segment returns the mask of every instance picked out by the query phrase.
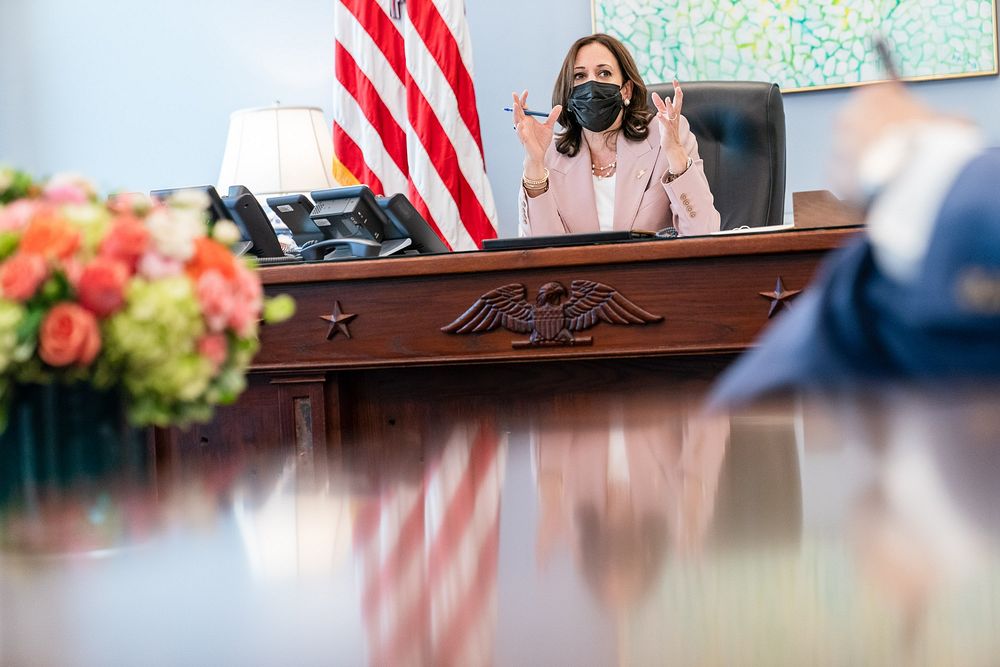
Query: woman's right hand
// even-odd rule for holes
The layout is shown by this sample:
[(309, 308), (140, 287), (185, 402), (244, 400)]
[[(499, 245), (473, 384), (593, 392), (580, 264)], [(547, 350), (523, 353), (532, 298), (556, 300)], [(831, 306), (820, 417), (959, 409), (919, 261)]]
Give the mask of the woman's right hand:
[(527, 105), (527, 90), (520, 96), (513, 92), (513, 117), (514, 127), (525, 150), (525, 165), (526, 171), (531, 167), (543, 168), (543, 160), (545, 152), (551, 143), (555, 124), (562, 110), (561, 104), (554, 107), (544, 122), (539, 122), (536, 117), (525, 115), (524, 110)]

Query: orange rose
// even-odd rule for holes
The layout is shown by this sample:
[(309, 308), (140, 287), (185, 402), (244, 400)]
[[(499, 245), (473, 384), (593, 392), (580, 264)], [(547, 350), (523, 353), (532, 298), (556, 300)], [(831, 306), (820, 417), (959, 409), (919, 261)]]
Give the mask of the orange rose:
[(46, 258), (66, 259), (75, 253), (80, 243), (80, 235), (78, 230), (54, 213), (49, 212), (35, 217), (26, 228), (20, 243), (19, 250), (24, 253), (36, 254)]
[(105, 317), (119, 309), (124, 301), (124, 290), (130, 274), (127, 266), (122, 262), (112, 259), (98, 257), (84, 267), (80, 275), (77, 287), (80, 304), (100, 317)]
[(43, 320), (39, 332), (39, 353), (43, 361), (52, 366), (59, 367), (72, 364), (87, 365), (94, 360), (101, 348), (101, 341), (96, 318), (92, 313), (76, 304), (64, 302), (53, 307)]
[(100, 256), (123, 261), (133, 273), (136, 266), (148, 247), (150, 235), (148, 229), (142, 221), (130, 215), (123, 215), (115, 221), (106, 237), (102, 240), (99, 251)]
[(5, 297), (12, 300), (23, 302), (31, 298), (47, 276), (47, 268), (44, 259), (37, 255), (17, 253), (5, 261), (0, 267), (0, 292)]
[(216, 270), (227, 280), (235, 279), (237, 271), (236, 261), (229, 248), (208, 237), (200, 237), (195, 239), (195, 252), (187, 266), (187, 272), (196, 282), (205, 271)]

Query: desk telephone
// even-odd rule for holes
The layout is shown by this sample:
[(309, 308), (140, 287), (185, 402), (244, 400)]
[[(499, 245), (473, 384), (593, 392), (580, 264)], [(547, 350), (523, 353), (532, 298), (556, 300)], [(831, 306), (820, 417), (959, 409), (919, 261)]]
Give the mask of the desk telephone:
[(301, 194), (267, 198), (267, 203), (290, 229), (304, 259), (344, 259), (393, 255), (449, 252), (450, 250), (402, 193), (388, 197), (376, 197), (366, 185), (314, 191), (311, 195), (316, 205), (306, 196)]
[[(223, 201), (237, 224), (252, 243), (251, 252), (266, 264), (306, 260), (335, 260), (384, 256), (397, 252), (410, 244), (408, 239), (383, 242), (384, 224), (378, 216), (380, 210), (370, 191), (366, 187), (346, 188), (353, 191), (346, 196), (338, 194), (341, 189), (316, 192), (314, 196), (338, 192), (336, 197), (321, 201), (314, 207), (304, 195), (269, 198), (267, 203), (289, 227), (299, 248), (293, 255), (285, 253), (266, 214), (255, 196), (245, 186), (233, 185)], [(350, 207), (351, 195), (359, 196), (367, 205)], [(360, 196), (353, 193), (363, 188)], [(302, 216), (308, 210), (308, 218)]]
[(213, 186), (151, 191), (153, 197), (164, 198), (181, 189), (197, 189), (207, 194), (210, 201), (209, 214), (213, 221), (228, 217), (237, 225), (242, 237), (236, 249), (240, 254), (248, 252), (265, 264), (300, 261), (337, 260), (432, 252), (447, 252), (448, 248), (402, 194), (377, 198), (366, 185), (315, 191), (311, 194), (316, 203), (301, 194), (267, 198), (267, 204), (288, 227), (297, 247), (291, 252), (285, 251), (263, 207), (250, 190), (241, 185), (230, 186), (226, 197), (220, 197)]

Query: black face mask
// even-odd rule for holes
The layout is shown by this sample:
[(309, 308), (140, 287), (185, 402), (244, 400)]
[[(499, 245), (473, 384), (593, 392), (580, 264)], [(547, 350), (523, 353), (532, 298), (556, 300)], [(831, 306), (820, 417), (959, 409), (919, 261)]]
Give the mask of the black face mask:
[(568, 100), (567, 107), (573, 114), (581, 126), (594, 132), (601, 132), (608, 129), (615, 121), (623, 107), (623, 99), (621, 93), (621, 87), (612, 83), (605, 83), (594, 81), (588, 81), (574, 87)]

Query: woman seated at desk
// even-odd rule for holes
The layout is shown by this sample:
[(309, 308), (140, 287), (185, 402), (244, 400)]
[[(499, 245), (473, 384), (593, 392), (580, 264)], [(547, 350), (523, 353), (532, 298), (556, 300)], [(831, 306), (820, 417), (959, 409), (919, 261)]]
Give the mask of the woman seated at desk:
[[(631, 54), (621, 42), (603, 33), (577, 39), (567, 54), (554, 87), (552, 102), (554, 107), (543, 123), (526, 113), (527, 91), (514, 97), (513, 124), (525, 149), (524, 170), (519, 197), (519, 230), (522, 235), (544, 235), (611, 230), (657, 231), (673, 226), (681, 236), (703, 234), (719, 230), (720, 221), (698, 152), (697, 142), (681, 112), (683, 93), (675, 80), (673, 100), (652, 96), (657, 113), (650, 111), (646, 89)], [(557, 120), (564, 131), (553, 133)]]

